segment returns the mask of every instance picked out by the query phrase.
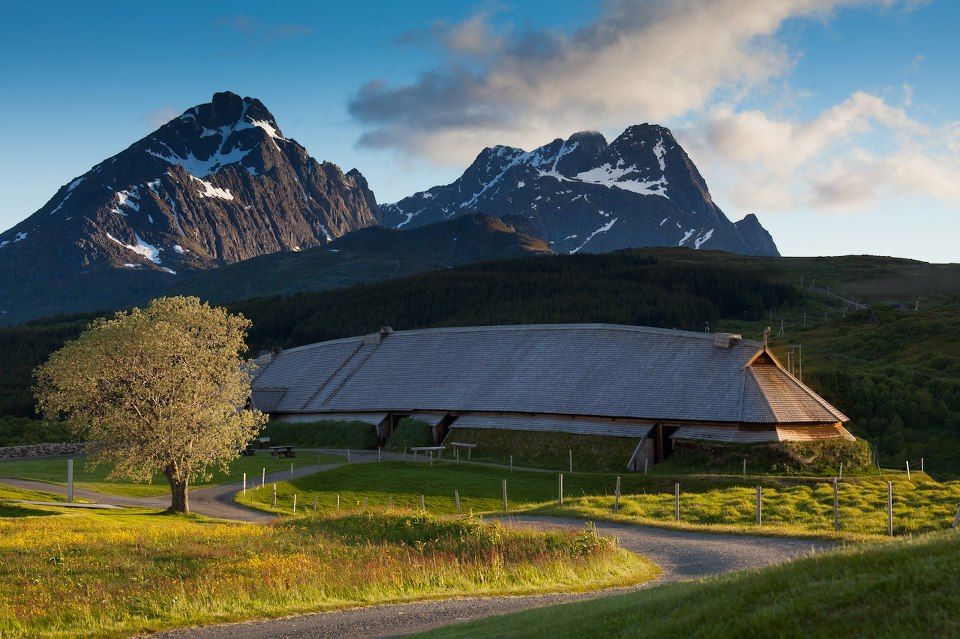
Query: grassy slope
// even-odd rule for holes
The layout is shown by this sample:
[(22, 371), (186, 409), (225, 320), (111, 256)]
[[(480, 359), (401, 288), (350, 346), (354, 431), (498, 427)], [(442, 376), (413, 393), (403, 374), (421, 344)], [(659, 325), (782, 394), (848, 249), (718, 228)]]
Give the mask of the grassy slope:
[(18, 502), (26, 500), (56, 502), (65, 500), (62, 496), (49, 493), (22, 489), (0, 483), (0, 518), (7, 518), (52, 515), (59, 511), (42, 506), (25, 505)]
[(387, 513), (329, 519), (298, 518), (267, 527), (143, 513), (99, 511), (0, 520), (0, 637), (120, 637), (171, 627), (276, 616), (373, 603), (474, 594), (520, 593), (600, 587), (643, 582), (656, 576), (658, 569), (649, 562), (586, 533), (544, 534), (483, 525), (470, 519), (440, 520)]
[(657, 637), (748, 638), (799, 637), (805, 639), (844, 637), (869, 637), (874, 638), (957, 636), (960, 610), (960, 536), (955, 532), (920, 539), (826, 554), (758, 571), (748, 571), (708, 580), (659, 587), (651, 590), (587, 602), (538, 609), (450, 627), (422, 635), (433, 638), (486, 637), (516, 638), (529, 637)]
[[(242, 481), (242, 474), (246, 471), (250, 483), (258, 481), (264, 468), (270, 473), (289, 469), (292, 461), (296, 468), (321, 463), (333, 463), (343, 461), (340, 457), (300, 451), (297, 459), (274, 458), (261, 452), (254, 457), (241, 457), (231, 462), (228, 474), (216, 470), (209, 481), (196, 483), (196, 487), (206, 485)], [(125, 480), (107, 480), (108, 468), (103, 466), (93, 469), (85, 468), (84, 457), (78, 457), (75, 461), (75, 484), (79, 487), (117, 495), (144, 497), (168, 494), (169, 489), (163, 476), (156, 476), (152, 484), (136, 483)], [(24, 459), (0, 462), (0, 478), (27, 479), (62, 484), (66, 484), (66, 458)]]
[[(564, 474), (565, 506), (556, 506), (557, 477), (555, 473), (503, 469), (450, 462), (438, 463), (432, 468), (420, 463), (385, 462), (345, 466), (277, 485), (277, 512), (290, 512), (294, 493), (300, 505), (312, 508), (315, 498), (320, 512), (335, 512), (338, 494), (343, 509), (392, 505), (418, 509), (420, 495), (424, 495), (425, 508), (432, 513), (455, 513), (454, 491), (459, 491), (463, 512), (502, 512), (501, 480), (507, 479), (510, 511), (629, 521), (633, 523), (738, 532), (836, 537), (832, 524), (832, 488), (826, 480), (765, 477), (677, 477), (630, 474), (622, 475), (622, 496), (619, 513), (613, 514), (615, 475), (598, 473)], [(885, 535), (886, 529), (886, 481), (894, 481), (895, 507), (895, 535), (943, 530), (950, 526), (960, 500), (960, 482), (937, 482), (916, 473), (909, 482), (900, 474), (845, 479), (840, 485), (841, 537), (860, 539)], [(272, 490), (254, 490), (236, 498), (240, 503), (272, 511)], [(755, 486), (764, 486), (764, 525), (758, 529), (754, 520)], [(673, 520), (673, 487), (676, 480), (681, 482), (681, 524)]]

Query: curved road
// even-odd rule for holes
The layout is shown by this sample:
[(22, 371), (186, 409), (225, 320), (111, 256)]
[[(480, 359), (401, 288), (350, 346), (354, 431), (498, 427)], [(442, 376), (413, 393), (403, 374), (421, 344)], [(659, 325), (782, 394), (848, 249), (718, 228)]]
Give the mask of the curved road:
[[(224, 639), (238, 637), (253, 639), (302, 639), (403, 636), (455, 623), (547, 605), (588, 599), (680, 580), (698, 578), (739, 570), (761, 567), (833, 547), (827, 542), (775, 537), (747, 536), (680, 531), (600, 521), (595, 526), (600, 533), (617, 537), (623, 548), (648, 557), (663, 569), (659, 580), (639, 586), (584, 593), (562, 593), (538, 595), (473, 597), (369, 606), (275, 619), (174, 630), (150, 636), (165, 639)], [(240, 488), (239, 483), (200, 488), (191, 491), (191, 509), (204, 515), (255, 523), (270, 522), (274, 517), (270, 514), (248, 509), (235, 503), (232, 498)], [(514, 516), (500, 519), (507, 524), (543, 528), (558, 527), (575, 528), (584, 526), (584, 520), (529, 516)], [(146, 499), (117, 497), (88, 491), (76, 490), (78, 496), (100, 502), (128, 506), (165, 508), (169, 502), (159, 498)], [(1, 479), (3, 483), (53, 492), (64, 493), (65, 487), (40, 482)], [(290, 479), (287, 471), (268, 476), (268, 481)], [(297, 476), (316, 472), (318, 467), (298, 469)]]

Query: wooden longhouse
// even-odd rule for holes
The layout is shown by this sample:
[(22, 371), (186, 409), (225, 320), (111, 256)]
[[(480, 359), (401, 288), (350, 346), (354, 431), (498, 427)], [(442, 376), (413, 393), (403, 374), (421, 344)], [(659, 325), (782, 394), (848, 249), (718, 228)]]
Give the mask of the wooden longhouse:
[(788, 372), (764, 344), (729, 334), (709, 334), (644, 327), (592, 324), (444, 328), (394, 332), (387, 327), (374, 334), (307, 345), (259, 357), (252, 398), (253, 405), (278, 420), (312, 422), (327, 420), (357, 420), (375, 424), (381, 437), (387, 437), (402, 417), (413, 417), (431, 424), (437, 442), (454, 437), (458, 428), (504, 430), (630, 438), (638, 441), (632, 458), (623, 462), (633, 470), (668, 457), (676, 441), (766, 443), (854, 437), (843, 427), (849, 419)]

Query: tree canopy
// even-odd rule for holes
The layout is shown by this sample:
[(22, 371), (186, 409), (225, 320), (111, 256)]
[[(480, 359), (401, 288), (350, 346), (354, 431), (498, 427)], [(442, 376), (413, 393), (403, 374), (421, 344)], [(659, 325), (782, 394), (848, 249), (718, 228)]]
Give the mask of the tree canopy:
[(110, 463), (111, 476), (149, 482), (156, 473), (164, 474), (172, 490), (172, 511), (189, 512), (187, 488), (194, 479), (208, 477), (211, 467), (225, 467), (262, 428), (267, 416), (244, 407), (250, 393), (251, 371), (242, 356), (246, 350), (245, 335), (251, 323), (241, 315), (234, 315), (192, 297), (167, 297), (153, 300), (147, 308), (117, 313), (113, 318), (94, 321), (76, 340), (68, 342), (35, 371), (38, 411), (51, 420), (61, 420), (92, 445), (91, 464)]

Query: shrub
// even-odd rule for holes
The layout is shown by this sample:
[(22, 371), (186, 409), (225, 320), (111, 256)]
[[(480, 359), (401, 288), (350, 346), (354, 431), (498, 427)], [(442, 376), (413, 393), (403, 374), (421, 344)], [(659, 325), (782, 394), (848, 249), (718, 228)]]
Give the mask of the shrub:
[(270, 421), (262, 434), (270, 437), (273, 444), (291, 445), (299, 447), (366, 449), (376, 449), (378, 442), (375, 426), (366, 422), (358, 421), (282, 422)]
[(408, 418), (403, 418), (399, 423), (394, 432), (388, 440), (385, 447), (388, 450), (400, 451), (412, 447), (423, 447), (435, 445), (431, 427), (428, 423), (421, 421)]

